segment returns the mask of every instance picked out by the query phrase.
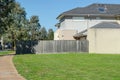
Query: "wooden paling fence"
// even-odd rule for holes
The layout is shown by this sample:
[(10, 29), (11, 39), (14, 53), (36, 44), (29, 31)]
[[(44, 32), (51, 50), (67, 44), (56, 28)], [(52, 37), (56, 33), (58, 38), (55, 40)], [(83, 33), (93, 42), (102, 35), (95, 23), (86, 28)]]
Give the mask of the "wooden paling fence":
[(53, 40), (55, 41), (51, 40), (53, 41), (23, 41), (17, 42), (16, 51), (16, 53), (20, 54), (21, 53), (34, 53), (38, 54), (43, 53), (54, 53), (69, 52), (88, 52), (88, 41), (86, 40), (79, 41), (73, 40)]

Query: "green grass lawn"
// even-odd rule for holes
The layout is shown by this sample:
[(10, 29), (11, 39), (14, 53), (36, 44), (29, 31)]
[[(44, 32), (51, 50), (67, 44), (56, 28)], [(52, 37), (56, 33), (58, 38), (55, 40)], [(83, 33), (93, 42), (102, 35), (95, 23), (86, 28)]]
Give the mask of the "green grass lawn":
[(0, 57), (1, 55), (5, 55), (9, 54), (14, 53), (14, 51), (0, 51)]
[(28, 80), (120, 80), (120, 55), (104, 54), (43, 54), (37, 55), (33, 54), (31, 55), (19, 55), (15, 56), (13, 60), (16, 67), (19, 73), (23, 76)]

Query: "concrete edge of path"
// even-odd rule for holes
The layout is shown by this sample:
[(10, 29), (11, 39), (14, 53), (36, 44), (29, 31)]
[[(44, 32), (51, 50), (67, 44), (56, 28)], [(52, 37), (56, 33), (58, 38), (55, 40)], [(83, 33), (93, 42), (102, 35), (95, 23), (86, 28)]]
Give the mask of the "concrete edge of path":
[(16, 69), (16, 67), (14, 65), (13, 60), (14, 54), (10, 54), (12, 55), (8, 55), (0, 56), (0, 80), (27, 80), (25, 78), (20, 75)]
[(13, 66), (17, 74), (22, 80), (26, 80), (24, 77), (19, 74), (13, 62), (13, 57), (16, 55), (12, 55), (12, 61), (11, 59), (12, 62), (11, 63)]

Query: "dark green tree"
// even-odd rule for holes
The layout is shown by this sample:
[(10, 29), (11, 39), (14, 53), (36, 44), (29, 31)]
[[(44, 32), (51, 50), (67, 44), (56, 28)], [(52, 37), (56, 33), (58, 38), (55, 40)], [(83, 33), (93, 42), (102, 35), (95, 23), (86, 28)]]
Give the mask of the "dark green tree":
[(26, 22), (25, 24), (26, 20), (26, 13), (24, 9), (25, 8), (22, 8), (19, 4), (19, 3), (14, 2), (14, 6), (15, 7), (11, 8), (11, 12), (7, 15), (8, 16), (4, 18), (4, 23), (6, 27), (4, 28), (6, 28), (4, 34), (7, 34), (4, 36), (7, 36), (8, 34), (9, 41), (10, 39), (13, 44), (13, 49), (15, 45), (15, 41), (18, 40), (23, 39), (21, 38), (25, 37), (25, 33), (26, 31), (25, 26), (26, 28)]
[(4, 33), (7, 28), (8, 23), (7, 25), (6, 22), (6, 21), (10, 23), (13, 21), (9, 16), (9, 15), (12, 11), (12, 10), (15, 6), (15, 0), (0, 0), (0, 34), (4, 34)]
[(40, 36), (40, 40), (47, 40), (47, 31), (45, 27), (42, 27), (40, 30), (41, 35)]
[(49, 29), (48, 32), (48, 40), (53, 40), (54, 38), (54, 33), (53, 29)]
[(30, 40), (39, 40), (40, 32), (40, 28), (41, 26), (39, 22), (39, 17), (37, 16), (33, 16), (30, 18), (29, 25), (29, 30)]

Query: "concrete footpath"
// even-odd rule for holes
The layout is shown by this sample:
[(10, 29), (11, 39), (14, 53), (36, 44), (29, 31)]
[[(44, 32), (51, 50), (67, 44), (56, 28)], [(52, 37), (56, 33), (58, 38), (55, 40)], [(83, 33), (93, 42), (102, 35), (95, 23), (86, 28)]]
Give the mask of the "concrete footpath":
[(25, 79), (21, 76), (20, 77), (20, 73), (19, 75), (15, 67), (14, 66), (13, 61), (12, 63), (12, 59), (14, 55), (6, 55), (4, 56), (0, 56), (0, 80), (27, 80)]

